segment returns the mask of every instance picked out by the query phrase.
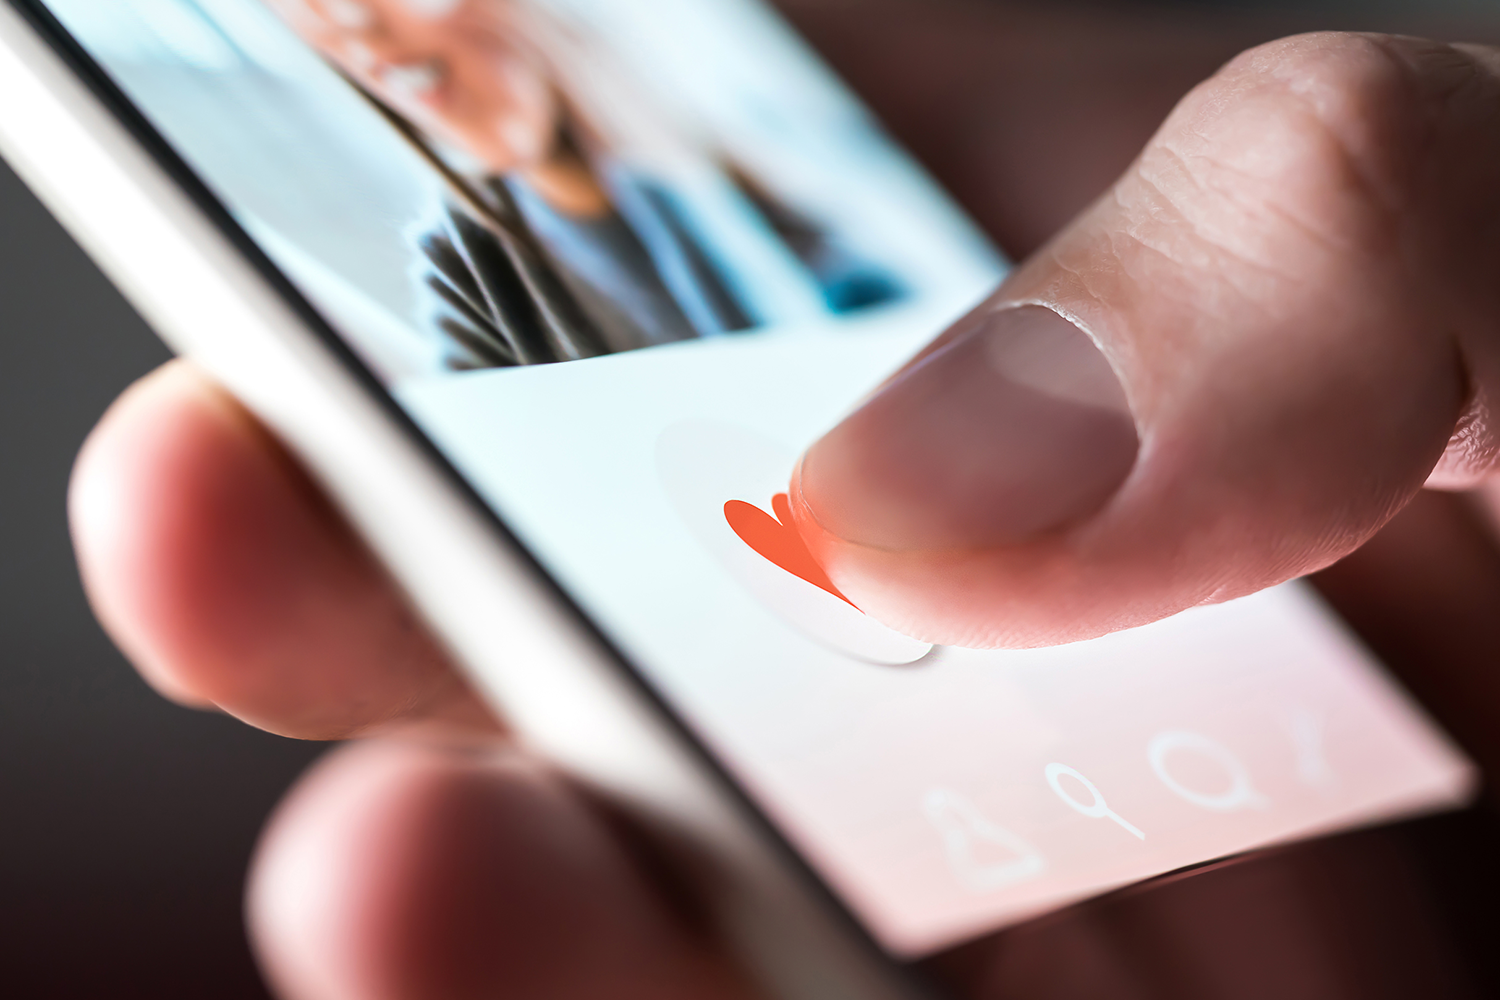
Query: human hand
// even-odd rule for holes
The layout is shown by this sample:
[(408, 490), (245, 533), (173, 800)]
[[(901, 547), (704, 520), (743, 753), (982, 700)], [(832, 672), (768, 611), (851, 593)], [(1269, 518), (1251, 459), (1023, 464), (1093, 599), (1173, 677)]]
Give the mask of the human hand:
[(939, 644), (1024, 647), (1072, 641), (1155, 620), (1199, 604), (1226, 600), (1328, 567), (1369, 539), (1427, 483), (1456, 489), (1480, 486), (1500, 464), (1500, 430), (1492, 417), (1500, 389), (1500, 49), (1388, 37), (1322, 34), (1275, 43), (1238, 58), (1184, 101), (1124, 177), (1088, 211), (1019, 269), (992, 299), (957, 324), (807, 453), (794, 479), (793, 514), (814, 555), (856, 605), (901, 631)]
[[(610, 818), (555, 774), (513, 749), (376, 566), (295, 465), (243, 411), (186, 366), (175, 365), (135, 388), (106, 418), (80, 459), (72, 504), (80, 557), (99, 615), (150, 681), (178, 701), (220, 708), (265, 728), (307, 738), (384, 735), (336, 752), (294, 792), (266, 835), (252, 879), (250, 921), (274, 983), (294, 998), (651, 996), (738, 997), (748, 992), (679, 896), (655, 879), (656, 867)], [(956, 972), (995, 996), (1265, 996), (1292, 982), (1337, 995), (1440, 995), (1452, 973), (1399, 847), (1364, 840), (1360, 848), (1325, 857), (1317, 848), (1084, 909), (1015, 933)], [(1314, 933), (1332, 926), (1343, 935), (1398, 933), (1407, 946), (1400, 957), (1379, 954), (1354, 971)], [(1313, 866), (1326, 884), (1365, 893), (1319, 892), (1305, 876)], [(1360, 991), (1373, 982), (1395, 992)]]
[[(391, 584), (287, 454), (228, 396), (180, 362), (140, 382), (108, 413), (79, 459), (72, 499), (75, 538), (99, 617), (153, 686), (181, 704), (221, 710), (273, 731), (308, 739), (364, 738), (328, 754), (282, 803), (260, 846), (250, 878), (248, 914), (252, 937), (273, 986), (288, 1000), (421, 1000), (475, 997), (736, 1000), (752, 996), (676, 886), (659, 880), (660, 865), (606, 813), (544, 764), (517, 750), (413, 617)], [(1400, 835), (1377, 832), (1289, 849), (1263, 859), (1079, 907), (980, 943), (937, 971), (980, 998), (1254, 1000), (1270, 995), (1373, 998), (1466, 997), (1463, 964), (1454, 957), (1412, 846)], [(1493, 698), (1467, 644), (1500, 640), (1486, 614), (1500, 598), (1500, 561), (1479, 550), (1463, 519), (1425, 504), (1399, 521), (1339, 583), (1344, 601), (1409, 651), (1454, 717), (1480, 736), (1494, 732)], [(1433, 650), (1458, 670), (1429, 670)]]

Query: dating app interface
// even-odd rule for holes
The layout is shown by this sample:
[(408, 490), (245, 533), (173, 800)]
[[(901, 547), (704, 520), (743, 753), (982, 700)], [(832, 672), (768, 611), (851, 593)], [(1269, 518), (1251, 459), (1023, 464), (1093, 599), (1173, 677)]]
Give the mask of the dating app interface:
[(673, 707), (849, 906), (893, 953), (921, 957), (1057, 906), (1157, 874), (1261, 846), (1462, 803), (1473, 781), (1469, 765), (1300, 583), (1087, 643), (1022, 652), (934, 648), (865, 616), (818, 567), (789, 523), (786, 490), (798, 454), (1003, 276), (1004, 262), (770, 13), (746, 0), (53, 0), (48, 4), (521, 539)]

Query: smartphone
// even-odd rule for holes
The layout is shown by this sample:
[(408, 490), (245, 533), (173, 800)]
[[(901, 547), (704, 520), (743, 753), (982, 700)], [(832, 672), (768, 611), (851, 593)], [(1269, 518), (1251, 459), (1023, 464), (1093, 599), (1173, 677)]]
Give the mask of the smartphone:
[(0, 137), (5, 154), (169, 343), (227, 385), (306, 462), (521, 738), (669, 846), (731, 945), (772, 996), (810, 999), (963, 996), (940, 959), (1027, 918), (1133, 883), (1288, 841), (1460, 805), (1474, 793), (1475, 770), (1307, 587), (1298, 583), (1087, 643), (1023, 652), (934, 648), (868, 619), (798, 554), (782, 497), (796, 456), (927, 339), (986, 295), (1006, 273), (1005, 260), (769, 9), (747, 0), (5, 0), (0, 5)]

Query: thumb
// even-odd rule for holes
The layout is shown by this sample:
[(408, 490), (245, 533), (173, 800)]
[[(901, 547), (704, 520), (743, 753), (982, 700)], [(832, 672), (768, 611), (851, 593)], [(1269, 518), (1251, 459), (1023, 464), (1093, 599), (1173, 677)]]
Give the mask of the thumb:
[(893, 626), (933, 642), (972, 646), (1022, 646), (1077, 640), (1244, 594), (1323, 567), (1359, 546), (1429, 481), (1469, 486), (1490, 472), (1498, 450), (1488, 404), (1500, 394), (1500, 51), (1380, 36), (1321, 34), (1281, 41), (1243, 55), (1188, 97), (1116, 188), (1012, 277), (995, 297), (949, 331), (806, 454), (793, 484), (794, 516), (815, 555), (854, 603)]

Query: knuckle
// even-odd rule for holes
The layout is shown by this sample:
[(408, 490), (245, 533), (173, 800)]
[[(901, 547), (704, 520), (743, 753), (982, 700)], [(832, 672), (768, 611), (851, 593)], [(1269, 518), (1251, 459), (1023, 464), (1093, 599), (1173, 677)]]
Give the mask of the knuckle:
[[(1457, 132), (1454, 123), (1478, 124), (1496, 134), (1500, 116), (1500, 95), (1486, 105), (1485, 82), (1495, 80), (1469, 52), (1437, 43), (1375, 35), (1324, 33), (1287, 38), (1243, 53), (1184, 100), (1138, 163), (1132, 181), (1157, 210), (1196, 236), (1265, 265), (1288, 259), (1287, 247), (1315, 248), (1344, 261), (1392, 251), (1414, 219), (1433, 210), (1448, 178), (1475, 148), (1475, 131)], [(1490, 108), (1475, 114), (1454, 114), (1455, 106)]]
[(1289, 193), (1308, 192), (1325, 198), (1333, 190), (1353, 190), (1384, 204), (1399, 200), (1402, 171), (1399, 159), (1412, 148), (1412, 133), (1421, 129), (1424, 112), (1398, 58), (1377, 38), (1348, 34), (1320, 34), (1287, 39), (1249, 51), (1206, 85), (1214, 120), (1206, 121), (1215, 137), (1228, 140), (1209, 153), (1208, 160), (1266, 177)]
[(1500, 78), (1486, 61), (1465, 48), (1411, 38), (1366, 34), (1325, 32), (1288, 38), (1250, 50), (1226, 66), (1188, 102), (1193, 128), (1220, 135), (1261, 130), (1260, 142), (1230, 143), (1219, 153), (1240, 154), (1238, 166), (1257, 165), (1278, 181), (1292, 181), (1292, 191), (1308, 186), (1354, 192), (1393, 211), (1407, 206), (1420, 195), (1432, 163), (1496, 135), (1500, 120)]
[(1226, 67), (1225, 76), (1246, 75), (1253, 84), (1279, 89), (1305, 103), (1309, 107), (1336, 117), (1340, 111), (1371, 111), (1370, 99), (1393, 97), (1393, 86), (1399, 87), (1404, 68), (1391, 39), (1366, 34), (1327, 32), (1290, 37), (1251, 49)]

